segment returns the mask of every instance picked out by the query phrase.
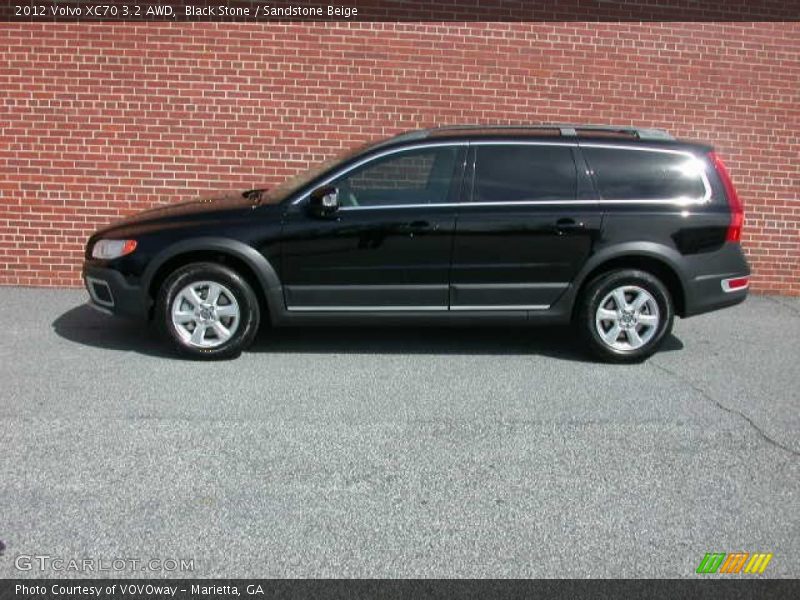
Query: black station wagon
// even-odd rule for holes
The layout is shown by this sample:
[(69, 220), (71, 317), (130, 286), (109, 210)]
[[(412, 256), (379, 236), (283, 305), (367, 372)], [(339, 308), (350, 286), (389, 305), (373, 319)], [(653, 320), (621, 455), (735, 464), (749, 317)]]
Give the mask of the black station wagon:
[(258, 189), (149, 210), (97, 231), (88, 241), (83, 274), (93, 306), (112, 313), (154, 320), (180, 353), (199, 358), (235, 357), (252, 342), (263, 320), (273, 325), (449, 323), (465, 326), (493, 324), (573, 324), (592, 352), (608, 361), (633, 362), (653, 354), (671, 330), (674, 316), (688, 317), (744, 301), (750, 272), (739, 243), (744, 210), (722, 161), (708, 145), (675, 140), (664, 131), (626, 127), (545, 125), (541, 126), (458, 126), (416, 131), (363, 147), (293, 178), (272, 189)]

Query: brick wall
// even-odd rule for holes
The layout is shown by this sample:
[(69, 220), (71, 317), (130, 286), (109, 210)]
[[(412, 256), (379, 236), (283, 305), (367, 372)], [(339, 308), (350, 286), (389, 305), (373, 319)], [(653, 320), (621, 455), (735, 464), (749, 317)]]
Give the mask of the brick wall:
[(747, 208), (744, 243), (755, 272), (754, 289), (800, 295), (800, 23), (425, 23), (223, 24), (219, 23), (143, 24), (2, 24), (0, 32), (0, 284), (78, 286), (83, 243), (92, 229), (125, 214), (213, 189), (271, 185), (307, 166), (363, 141), (412, 128), (452, 123), (565, 121), (631, 123), (666, 128), (678, 136), (712, 141), (725, 158)]

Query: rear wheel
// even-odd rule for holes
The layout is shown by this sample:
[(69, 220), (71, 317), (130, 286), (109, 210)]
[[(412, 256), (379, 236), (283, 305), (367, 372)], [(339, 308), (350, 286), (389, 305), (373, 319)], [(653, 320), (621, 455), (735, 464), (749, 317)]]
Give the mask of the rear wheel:
[(674, 309), (669, 291), (659, 279), (647, 272), (636, 270), (619, 270), (603, 274), (591, 281), (587, 286), (581, 301), (577, 324), (590, 351), (603, 360), (624, 363), (640, 361), (652, 355), (671, 331), (674, 319)]
[(248, 282), (233, 269), (214, 263), (193, 263), (180, 268), (168, 277), (161, 288), (157, 302), (157, 319), (163, 333), (181, 354), (195, 358), (214, 359), (235, 357), (251, 344), (257, 332), (260, 318), (258, 299)]

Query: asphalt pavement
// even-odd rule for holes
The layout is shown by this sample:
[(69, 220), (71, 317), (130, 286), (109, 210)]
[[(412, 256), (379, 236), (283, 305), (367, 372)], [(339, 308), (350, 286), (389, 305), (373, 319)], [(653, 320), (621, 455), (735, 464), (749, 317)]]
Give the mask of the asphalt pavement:
[[(0, 350), (0, 538), (7, 546), (0, 559), (0, 577), (118, 576), (267, 577), (691, 577), (706, 552), (768, 552), (774, 555), (762, 577), (800, 577), (800, 299), (752, 296), (742, 306), (677, 322), (665, 349), (643, 365), (610, 366), (588, 360), (568, 329), (351, 328), (263, 330), (254, 348), (235, 360), (209, 363), (177, 359), (147, 326), (105, 316), (83, 305), (84, 291), (0, 288), (4, 319)], [(65, 559), (192, 559), (193, 571), (43, 571), (23, 558), (36, 555)]]

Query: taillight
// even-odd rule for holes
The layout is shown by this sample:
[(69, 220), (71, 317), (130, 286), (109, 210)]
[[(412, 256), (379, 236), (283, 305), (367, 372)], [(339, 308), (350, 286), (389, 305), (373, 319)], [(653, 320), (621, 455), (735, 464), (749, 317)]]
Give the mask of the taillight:
[(723, 185), (731, 213), (731, 221), (726, 234), (726, 241), (735, 242), (739, 242), (741, 238), (741, 234), (744, 220), (744, 209), (743, 204), (735, 188), (725, 165), (721, 159), (716, 153), (712, 151), (708, 155)]
[(746, 289), (749, 287), (749, 278), (750, 277), (746, 276), (724, 279), (721, 282), (722, 289), (726, 292), (733, 292)]

